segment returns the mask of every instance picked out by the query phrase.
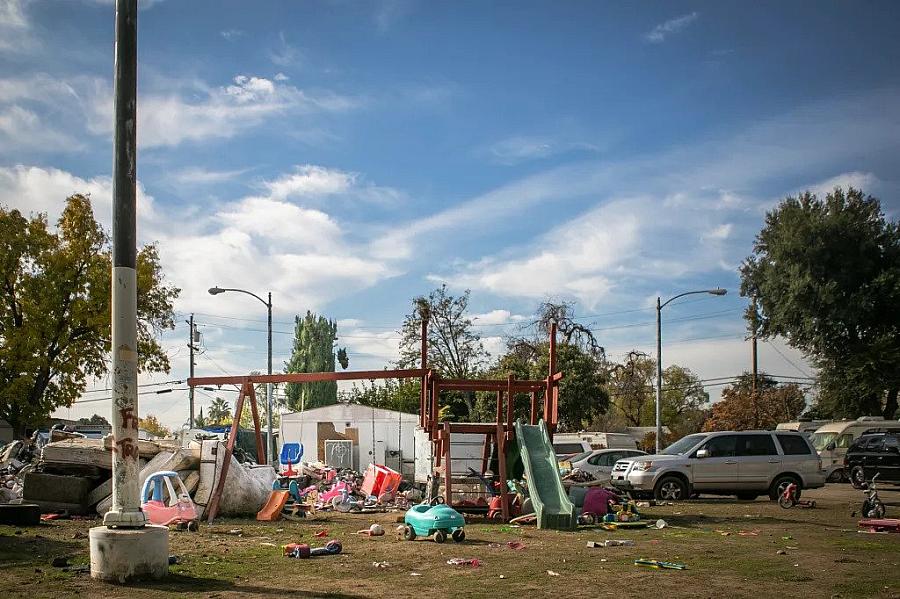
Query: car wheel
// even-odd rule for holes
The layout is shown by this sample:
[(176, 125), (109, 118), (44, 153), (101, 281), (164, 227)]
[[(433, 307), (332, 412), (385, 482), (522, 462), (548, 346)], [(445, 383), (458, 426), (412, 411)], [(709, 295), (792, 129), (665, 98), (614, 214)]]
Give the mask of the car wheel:
[(830, 474), (826, 480), (826, 482), (831, 483), (837, 483), (846, 482), (846, 476), (845, 472), (843, 468), (839, 468), (834, 471)]
[(757, 499), (758, 495), (757, 493), (739, 493), (736, 495), (739, 500), (746, 501), (753, 501)]
[(191, 520), (187, 525), (187, 529), (191, 532), (195, 532), (199, 531), (199, 521), (195, 520)]
[(676, 476), (664, 476), (657, 484), (654, 489), (654, 498), (657, 500), (664, 500), (675, 501), (682, 500), (688, 497), (688, 487), (684, 480)]
[(446, 541), (447, 537), (446, 532), (442, 531), (436, 531), (433, 536), (433, 540), (437, 543), (443, 543)]
[(410, 541), (415, 540), (416, 536), (415, 532), (411, 526), (407, 525), (404, 529), (403, 536), (405, 540)]
[(862, 466), (855, 466), (851, 469), (849, 478), (851, 485), (856, 489), (864, 489), (866, 486), (866, 482), (864, 470)]
[(451, 536), (453, 541), (459, 543), (465, 541), (465, 531), (462, 529), (458, 529), (453, 532)]
[(784, 493), (788, 486), (793, 483), (797, 485), (797, 488), (795, 494), (795, 500), (799, 500), (801, 493), (801, 483), (794, 476), (788, 475), (782, 475), (775, 479), (772, 484), (769, 491), (769, 499), (776, 502)]

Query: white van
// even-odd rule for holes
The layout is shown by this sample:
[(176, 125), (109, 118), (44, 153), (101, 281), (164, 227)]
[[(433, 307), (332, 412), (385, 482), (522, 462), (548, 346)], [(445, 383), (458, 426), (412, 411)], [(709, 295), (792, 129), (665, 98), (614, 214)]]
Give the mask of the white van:
[(582, 431), (578, 433), (565, 433), (553, 435), (553, 445), (557, 456), (585, 452), (600, 449), (637, 449), (638, 445), (633, 436), (623, 433), (589, 432)]
[(892, 420), (886, 420), (882, 417), (864, 416), (854, 420), (846, 420), (833, 422), (823, 425), (812, 434), (811, 441), (821, 458), (827, 482), (845, 482), (849, 479), (844, 471), (844, 457), (849, 447), (859, 436), (868, 431), (877, 432), (900, 431), (900, 421)]

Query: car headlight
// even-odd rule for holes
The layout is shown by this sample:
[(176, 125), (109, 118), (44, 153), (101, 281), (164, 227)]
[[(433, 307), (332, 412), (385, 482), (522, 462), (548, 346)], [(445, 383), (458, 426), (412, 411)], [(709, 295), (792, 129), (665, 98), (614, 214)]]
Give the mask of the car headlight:
[(652, 461), (639, 461), (634, 464), (632, 471), (649, 471), (652, 469), (653, 465)]

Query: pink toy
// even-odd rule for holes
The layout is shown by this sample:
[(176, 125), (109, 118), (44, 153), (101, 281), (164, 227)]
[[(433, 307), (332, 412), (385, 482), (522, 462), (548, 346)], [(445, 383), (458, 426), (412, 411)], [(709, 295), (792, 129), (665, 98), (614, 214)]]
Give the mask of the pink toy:
[[(186, 528), (191, 531), (197, 531), (199, 527), (197, 510), (186, 488), (177, 473), (173, 471), (161, 471), (151, 475), (146, 479), (141, 492), (142, 508), (151, 524), (167, 526), (173, 523)], [(169, 499), (168, 504), (164, 501), (163, 485), (164, 483)], [(172, 480), (177, 482), (179, 489), (177, 495)]]
[(324, 503), (330, 503), (334, 497), (343, 497), (351, 493), (351, 489), (347, 483), (343, 481), (339, 481), (329, 490), (323, 493), (319, 496), (319, 500)]

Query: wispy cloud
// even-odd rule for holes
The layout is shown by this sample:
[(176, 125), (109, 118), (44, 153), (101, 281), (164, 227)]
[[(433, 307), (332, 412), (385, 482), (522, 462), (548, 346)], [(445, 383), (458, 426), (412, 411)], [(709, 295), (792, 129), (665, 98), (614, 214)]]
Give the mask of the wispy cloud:
[(240, 38), (244, 36), (245, 32), (239, 29), (228, 29), (220, 32), (220, 35), (225, 39), (230, 42)]
[(699, 18), (699, 12), (693, 12), (666, 21), (657, 25), (643, 36), (645, 40), (651, 43), (663, 43), (669, 35), (674, 34), (686, 28)]
[(33, 34), (32, 27), (25, 10), (26, 0), (0, 0), (0, 51), (12, 53), (25, 53), (39, 45), (39, 41)]
[(248, 172), (251, 169), (219, 170), (213, 170), (201, 167), (187, 167), (176, 172), (171, 176), (173, 181), (179, 185), (190, 186), (211, 185), (230, 181)]
[(406, 194), (394, 188), (376, 185), (368, 181), (359, 173), (307, 164), (297, 166), (293, 172), (263, 183), (271, 198), (282, 200), (298, 200), (315, 203), (322, 201), (332, 202), (336, 198), (351, 201), (360, 201), (382, 206), (394, 206), (406, 199)]
[(389, 30), (399, 21), (412, 11), (413, 5), (413, 0), (379, 0), (374, 3), (375, 8), (374, 19), (378, 33), (385, 33)]
[(276, 45), (269, 52), (269, 59), (275, 64), (282, 67), (289, 67), (298, 65), (302, 60), (302, 53), (299, 49), (288, 42), (284, 33), (280, 31)]
[(599, 149), (596, 145), (583, 142), (564, 141), (550, 136), (513, 136), (497, 142), (488, 147), (487, 154), (493, 162), (506, 165), (513, 165), (528, 161), (545, 158), (575, 151), (582, 151), (593, 152)]

